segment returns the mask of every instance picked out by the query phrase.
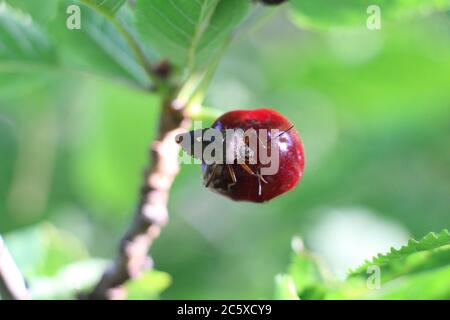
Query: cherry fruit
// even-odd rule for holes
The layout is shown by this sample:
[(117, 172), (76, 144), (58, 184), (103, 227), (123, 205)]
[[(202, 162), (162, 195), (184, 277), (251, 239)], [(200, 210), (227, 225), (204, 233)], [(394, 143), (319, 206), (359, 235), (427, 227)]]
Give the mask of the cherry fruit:
[[(261, 163), (258, 152), (257, 154), (256, 163), (246, 167), (236, 163), (229, 165), (209, 165), (203, 164), (202, 169), (209, 188), (218, 193), (237, 201), (264, 202), (272, 199), (294, 188), (300, 180), (304, 169), (304, 151), (299, 135), (291, 123), (282, 114), (270, 109), (258, 109), (254, 110), (237, 110), (225, 113), (213, 123), (212, 128), (221, 130), (230, 129), (253, 129), (260, 133), (259, 129), (266, 129), (268, 133), (265, 139), (259, 139), (260, 143), (265, 140), (269, 155), (273, 150), (270, 146), (276, 146), (279, 153), (276, 173), (269, 175), (264, 175), (263, 168), (268, 166), (267, 162)], [(276, 136), (271, 136), (270, 129), (278, 129), (280, 134)], [(249, 167), (255, 174), (249, 173)], [(261, 176), (255, 173), (262, 173)]]

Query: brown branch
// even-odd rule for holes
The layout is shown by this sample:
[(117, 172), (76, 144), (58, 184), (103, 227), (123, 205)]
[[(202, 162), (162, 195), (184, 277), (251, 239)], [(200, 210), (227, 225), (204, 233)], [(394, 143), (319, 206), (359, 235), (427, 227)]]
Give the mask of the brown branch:
[(1, 236), (0, 237), (0, 294), (3, 299), (16, 300), (27, 300), (32, 298), (26, 286), (25, 281), (20, 271), (15, 263), (6, 246)]
[(121, 241), (118, 250), (118, 254), (112, 264), (105, 272), (93, 291), (83, 298), (90, 299), (119, 299), (124, 298), (126, 293), (122, 285), (130, 279), (137, 278), (145, 270), (151, 267), (151, 259), (147, 256), (150, 246), (158, 236), (162, 228), (168, 221), (167, 205), (169, 194), (173, 181), (179, 170), (178, 157), (179, 148), (175, 141), (175, 135), (189, 128), (190, 120), (183, 116), (182, 110), (177, 108), (172, 101), (164, 102), (160, 118), (158, 139), (151, 144), (150, 157), (150, 163), (145, 174), (145, 180), (141, 190), (141, 197), (133, 220)]

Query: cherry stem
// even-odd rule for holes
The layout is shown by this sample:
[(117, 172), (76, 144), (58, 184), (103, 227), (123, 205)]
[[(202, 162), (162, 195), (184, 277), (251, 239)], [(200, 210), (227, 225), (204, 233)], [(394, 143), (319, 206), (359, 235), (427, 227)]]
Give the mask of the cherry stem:
[(151, 144), (150, 151), (150, 161), (144, 176), (144, 182), (141, 188), (139, 202), (133, 219), (120, 243), (117, 256), (110, 266), (104, 273), (101, 279), (92, 292), (81, 298), (94, 299), (123, 299), (127, 295), (123, 285), (128, 280), (137, 278), (147, 269), (152, 267), (151, 259), (147, 255), (152, 243), (159, 235), (162, 228), (168, 221), (168, 215), (167, 206), (170, 189), (175, 178), (179, 171), (178, 155), (179, 147), (175, 142), (175, 137), (190, 127), (190, 119), (184, 117), (182, 109), (177, 109), (173, 104), (173, 100), (169, 100), (163, 104), (163, 111), (160, 117), (158, 139)]

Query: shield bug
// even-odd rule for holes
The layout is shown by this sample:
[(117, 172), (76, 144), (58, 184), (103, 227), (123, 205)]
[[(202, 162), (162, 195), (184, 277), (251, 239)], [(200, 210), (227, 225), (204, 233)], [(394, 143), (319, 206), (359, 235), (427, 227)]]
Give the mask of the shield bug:
[[(257, 202), (267, 201), (293, 188), (299, 180), (303, 172), (304, 161), (303, 156), (303, 149), (298, 134), (293, 126), (287, 119), (277, 112), (269, 109), (259, 109), (255, 110), (239, 110), (226, 113), (217, 119), (211, 127), (187, 132), (176, 137), (176, 142), (191, 156), (202, 161), (202, 169), (205, 186), (233, 199)], [(273, 162), (277, 162), (274, 170), (270, 171)], [(268, 156), (267, 160), (264, 155)]]

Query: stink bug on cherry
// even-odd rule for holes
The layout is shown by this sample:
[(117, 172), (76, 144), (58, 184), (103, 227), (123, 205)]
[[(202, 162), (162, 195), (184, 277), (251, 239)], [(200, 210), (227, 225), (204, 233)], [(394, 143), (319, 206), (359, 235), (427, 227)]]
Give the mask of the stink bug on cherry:
[[(208, 128), (193, 130), (176, 136), (175, 140), (182, 148), (189, 155), (196, 159), (201, 160), (205, 169), (203, 177), (205, 186), (210, 187), (223, 194), (226, 193), (232, 194), (234, 187), (238, 185), (240, 181), (244, 181), (250, 177), (256, 181), (257, 185), (257, 189), (253, 195), (258, 202), (265, 201), (263, 195), (263, 184), (269, 184), (270, 175), (278, 174), (278, 162), (275, 171), (269, 172), (265, 166), (268, 162), (264, 160), (264, 156), (267, 156), (270, 152), (270, 161), (274, 160), (278, 161), (277, 152), (279, 152), (278, 145), (284, 144), (278, 142), (279, 138), (292, 130), (294, 126), (291, 125), (280, 132), (278, 128), (269, 130), (266, 128), (259, 128), (257, 132), (254, 128), (245, 127), (245, 131), (241, 128)], [(225, 184), (225, 190), (217, 190), (223, 181)], [(242, 177), (242, 173), (246, 173), (247, 177)], [(271, 196), (272, 192), (267, 195)], [(247, 200), (253, 201), (250, 199), (242, 199)]]

